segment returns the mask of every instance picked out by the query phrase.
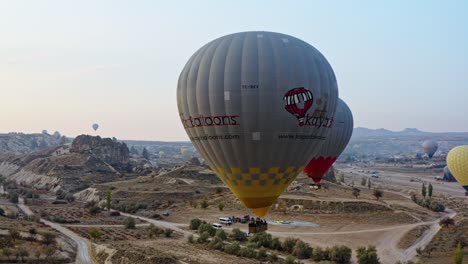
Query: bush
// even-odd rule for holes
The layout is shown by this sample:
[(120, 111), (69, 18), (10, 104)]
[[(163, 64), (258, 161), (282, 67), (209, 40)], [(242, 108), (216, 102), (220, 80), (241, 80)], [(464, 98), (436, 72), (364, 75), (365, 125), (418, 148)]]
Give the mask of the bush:
[(164, 230), (164, 234), (166, 238), (168, 238), (172, 236), (173, 232), (173, 230), (171, 229), (167, 228)]
[(324, 252), (322, 248), (320, 247), (315, 247), (313, 250), (312, 260), (316, 262), (318, 262), (324, 260), (323, 257)]
[(251, 242), (252, 242), (256, 244), (256, 248), (264, 247), (267, 248), (271, 248), (272, 240), (272, 235), (265, 232), (257, 232), (259, 233), (255, 233), (249, 240)]
[(373, 246), (369, 246), (368, 248), (364, 247), (359, 247), (356, 252), (358, 264), (381, 264), (377, 255), (377, 251), (375, 247)]
[(279, 239), (277, 238), (273, 238), (271, 242), (271, 247), (270, 247), (271, 249), (281, 251), (282, 249), (281, 243)]
[(236, 241), (229, 245), (228, 245), (224, 248), (224, 252), (228, 254), (239, 256), (240, 254), (241, 246), (240, 248), (240, 243), (237, 241)]
[(215, 238), (211, 240), (209, 244), (208, 243), (209, 248), (218, 250), (222, 250), (224, 249), (224, 245), (223, 241), (219, 238), (215, 237)]
[(199, 227), (198, 230), (199, 234), (206, 232), (210, 235), (208, 236), (214, 236), (216, 233), (216, 229), (210, 224), (206, 223), (202, 223)]
[(300, 240), (298, 240), (293, 250), (292, 254), (298, 258), (299, 259), (308, 259), (312, 257), (313, 250), (311, 246), (310, 248), (310, 245)]
[(218, 209), (221, 211), (223, 211), (224, 207), (225, 207), (224, 202), (223, 204), (222, 202), (218, 204)]
[(334, 246), (330, 251), (330, 259), (338, 264), (346, 264), (350, 263), (352, 251), (349, 247), (343, 246)]
[(94, 240), (95, 239), (97, 239), (102, 236), (102, 234), (99, 229), (95, 228), (90, 228), (88, 231), (89, 236)]
[(298, 240), (299, 239), (287, 237), (282, 244), (282, 249), (288, 253), (292, 253), (296, 244)]
[(451, 225), (455, 225), (454, 219), (453, 219), (449, 217), (445, 217), (443, 218), (439, 221), (439, 225), (447, 228)]
[(198, 230), (199, 226), (203, 223), (202, 220), (198, 219), (199, 218), (193, 218), (195, 219), (191, 219), (189, 227), (192, 230)]
[(12, 192), (8, 194), (9, 201), (16, 204), (19, 202), (19, 197), (18, 193), (14, 192)]
[(256, 255), (256, 259), (261, 260), (266, 260), (268, 256), (267, 251), (264, 247), (262, 247), (257, 251)]
[(198, 243), (206, 243), (210, 237), (210, 234), (206, 231), (202, 233), (201, 233), (198, 239), (197, 240)]
[(101, 210), (98, 206), (91, 206), (93, 207), (89, 207), (88, 210), (91, 215), (95, 215), (99, 213)]
[(204, 209), (208, 208), (209, 205), (207, 199), (204, 199), (201, 203), (200, 205), (202, 209)]
[(120, 216), (121, 215), (120, 212), (116, 211), (111, 211), (110, 214), (110, 216)]
[(125, 228), (130, 229), (135, 229), (136, 227), (136, 222), (134, 218), (132, 217), (129, 217), (125, 218), (124, 222)]
[(241, 248), (240, 252), (240, 256), (248, 258), (256, 258), (256, 252), (254, 248), (248, 247), (243, 247), (245, 248)]
[(269, 261), (275, 263), (278, 261), (278, 255), (276, 251), (275, 252), (271, 252), (269, 256)]
[(296, 262), (296, 260), (293, 256), (289, 255), (288, 255), (285, 260), (285, 264), (295, 264)]
[(217, 230), (215, 234), (215, 238), (219, 238), (221, 241), (225, 241), (227, 238), (226, 232), (224, 230), (220, 229), (218, 230)]
[(190, 243), (194, 243), (194, 237), (191, 233), (187, 238), (188, 242)]
[(232, 232), (230, 236), (234, 239), (234, 240), (242, 242), (247, 240), (247, 234), (239, 229), (240, 228), (235, 228), (231, 230), (233, 231)]

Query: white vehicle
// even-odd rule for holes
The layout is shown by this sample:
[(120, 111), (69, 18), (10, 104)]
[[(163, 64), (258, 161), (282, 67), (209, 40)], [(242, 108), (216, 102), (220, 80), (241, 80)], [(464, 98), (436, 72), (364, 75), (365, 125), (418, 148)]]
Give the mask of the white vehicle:
[(213, 223), (213, 227), (216, 229), (222, 229), (222, 225), (219, 223)]
[(220, 217), (219, 220), (220, 223), (223, 224), (232, 224), (232, 219), (229, 217)]

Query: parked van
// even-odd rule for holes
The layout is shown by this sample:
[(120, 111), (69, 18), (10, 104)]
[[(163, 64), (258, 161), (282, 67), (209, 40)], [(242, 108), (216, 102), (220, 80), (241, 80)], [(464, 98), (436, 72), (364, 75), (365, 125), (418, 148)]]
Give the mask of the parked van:
[(232, 219), (229, 217), (220, 217), (219, 220), (221, 224), (232, 224)]
[(216, 229), (222, 229), (222, 225), (219, 223), (213, 223), (213, 227)]

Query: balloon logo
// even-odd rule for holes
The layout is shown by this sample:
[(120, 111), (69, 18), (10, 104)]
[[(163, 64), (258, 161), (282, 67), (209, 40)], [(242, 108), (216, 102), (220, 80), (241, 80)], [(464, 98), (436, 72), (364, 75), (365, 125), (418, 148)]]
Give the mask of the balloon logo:
[(297, 117), (299, 122), (299, 126), (304, 126), (304, 119), (307, 112), (311, 107), (313, 102), (313, 98), (312, 93), (308, 90), (302, 87), (296, 88), (290, 90), (285, 94), (283, 98), (285, 103), (285, 108), (288, 112)]

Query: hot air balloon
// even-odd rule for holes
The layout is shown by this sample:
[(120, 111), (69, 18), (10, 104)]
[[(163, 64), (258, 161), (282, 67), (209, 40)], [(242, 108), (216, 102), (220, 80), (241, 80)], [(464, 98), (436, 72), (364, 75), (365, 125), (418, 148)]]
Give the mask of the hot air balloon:
[(458, 182), (461, 184), (466, 191), (467, 196), (468, 194), (468, 144), (463, 146), (459, 146), (454, 148), (448, 153), (447, 158), (447, 165), (450, 171)]
[(338, 96), (338, 90), (335, 75), (329, 63), (319, 51), (304, 41), (288, 35), (270, 32), (243, 32), (224, 36), (212, 41), (201, 48), (191, 57), (180, 74), (177, 91), (177, 101), (180, 118), (188, 136), (200, 154), (211, 168), (247, 208), (251, 208), (258, 217), (263, 217), (270, 207), (319, 149), (325, 140), (332, 124)]
[(339, 155), (343, 152), (351, 137), (353, 130), (353, 119), (352, 112), (343, 100), (339, 99), (334, 121), (333, 125), (327, 138), (319, 151), (309, 162), (303, 171), (316, 183), (319, 183), (335, 161)]
[(435, 152), (437, 151), (438, 145), (435, 141), (429, 140), (425, 141), (424, 141), (422, 145), (423, 148), (425, 153), (427, 154), (429, 158), (432, 158)]
[(98, 131), (97, 130), (99, 127), (100, 126), (96, 123), (95, 122), (92, 126), (92, 129), (93, 127), (94, 131)]
[(452, 173), (450, 171), (446, 165), (443, 170), (444, 176), (443, 174), (443, 179), (441, 180), (448, 182), (455, 182), (456, 180)]

